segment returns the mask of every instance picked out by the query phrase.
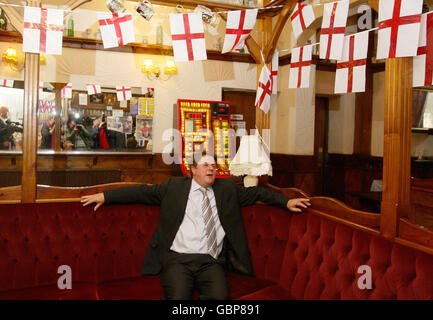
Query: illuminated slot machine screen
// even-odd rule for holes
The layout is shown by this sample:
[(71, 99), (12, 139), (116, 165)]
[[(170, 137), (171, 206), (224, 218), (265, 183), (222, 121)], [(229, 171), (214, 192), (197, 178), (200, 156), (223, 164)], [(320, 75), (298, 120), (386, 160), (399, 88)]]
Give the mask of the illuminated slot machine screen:
[(230, 162), (233, 158), (235, 154), (234, 149), (235, 145), (234, 141), (235, 137), (231, 130), (230, 113), (230, 103), (225, 101), (215, 101), (193, 100), (179, 99), (177, 104), (178, 108), (178, 125), (181, 135), (178, 148), (182, 172), (185, 175), (190, 175), (190, 167), (195, 152), (205, 152), (209, 151), (215, 154), (217, 162), (217, 177), (231, 177), (229, 169)]

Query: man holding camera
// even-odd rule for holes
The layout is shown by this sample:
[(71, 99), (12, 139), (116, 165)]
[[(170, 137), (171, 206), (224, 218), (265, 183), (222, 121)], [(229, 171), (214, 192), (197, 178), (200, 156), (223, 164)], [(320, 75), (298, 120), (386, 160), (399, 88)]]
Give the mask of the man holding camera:
[(9, 114), (9, 108), (5, 106), (1, 106), (0, 109), (0, 150), (8, 150), (15, 149), (13, 136), (12, 136), (14, 132), (23, 132), (23, 130), (19, 123), (10, 121), (8, 118)]
[(77, 124), (75, 120), (70, 120), (68, 123), (65, 135), (66, 141), (70, 141), (72, 144), (72, 149), (75, 150), (90, 150), (92, 145), (91, 144), (91, 139), (90, 135), (83, 125), (79, 124)]

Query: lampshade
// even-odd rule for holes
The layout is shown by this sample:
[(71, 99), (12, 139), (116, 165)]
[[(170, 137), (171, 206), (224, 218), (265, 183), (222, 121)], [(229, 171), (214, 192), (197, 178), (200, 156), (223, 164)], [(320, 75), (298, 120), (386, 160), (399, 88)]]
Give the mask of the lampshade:
[(267, 154), (264, 149), (262, 144), (261, 137), (257, 135), (246, 135), (242, 136), (239, 148), (237, 153), (231, 162), (229, 167), (231, 174), (236, 176), (245, 175), (255, 176), (266, 175), (272, 175), (272, 169), (271, 162)]
[(41, 53), (40, 56), (40, 65), (46, 65), (46, 59), (45, 55)]
[(154, 62), (150, 59), (146, 59), (143, 64), (142, 67), (142, 72), (145, 73), (154, 73), (159, 72), (159, 68), (152, 63)]
[(177, 74), (177, 67), (174, 61), (173, 60), (169, 60), (164, 67), (164, 73), (168, 75), (172, 75)]
[(13, 64), (13, 65), (17, 65), (18, 63), (17, 53), (15, 48), (13, 48), (9, 47), (3, 54), (2, 57), (2, 61)]

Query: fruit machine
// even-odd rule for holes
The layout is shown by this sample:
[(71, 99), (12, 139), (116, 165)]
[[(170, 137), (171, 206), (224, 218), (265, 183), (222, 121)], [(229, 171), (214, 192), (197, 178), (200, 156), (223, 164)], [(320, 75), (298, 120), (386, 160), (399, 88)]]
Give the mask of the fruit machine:
[(207, 152), (214, 153), (217, 161), (217, 169), (216, 176), (220, 178), (223, 177), (231, 177), (229, 169), (229, 165), (235, 154), (234, 147), (235, 149), (234, 136), (231, 129), (230, 114), (230, 103), (225, 101), (215, 101), (193, 100), (179, 99), (177, 103), (178, 113), (178, 126), (181, 136), (178, 143), (178, 153), (183, 175), (190, 175), (190, 167), (195, 152)]

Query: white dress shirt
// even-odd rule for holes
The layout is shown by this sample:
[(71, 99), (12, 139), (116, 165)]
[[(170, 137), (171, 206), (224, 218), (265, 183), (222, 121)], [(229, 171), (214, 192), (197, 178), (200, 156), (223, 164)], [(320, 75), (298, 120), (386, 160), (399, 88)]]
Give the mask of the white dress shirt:
[[(207, 254), (208, 252), (206, 230), (202, 210), (203, 193), (199, 190), (201, 187), (193, 178), (187, 204), (184, 218), (177, 233), (170, 249), (175, 252), (182, 253)], [(212, 187), (206, 189), (206, 193), (209, 199), (215, 224), (218, 253), (219, 255), (222, 249), (223, 240), (225, 233), (220, 222), (218, 215), (214, 193)]]

